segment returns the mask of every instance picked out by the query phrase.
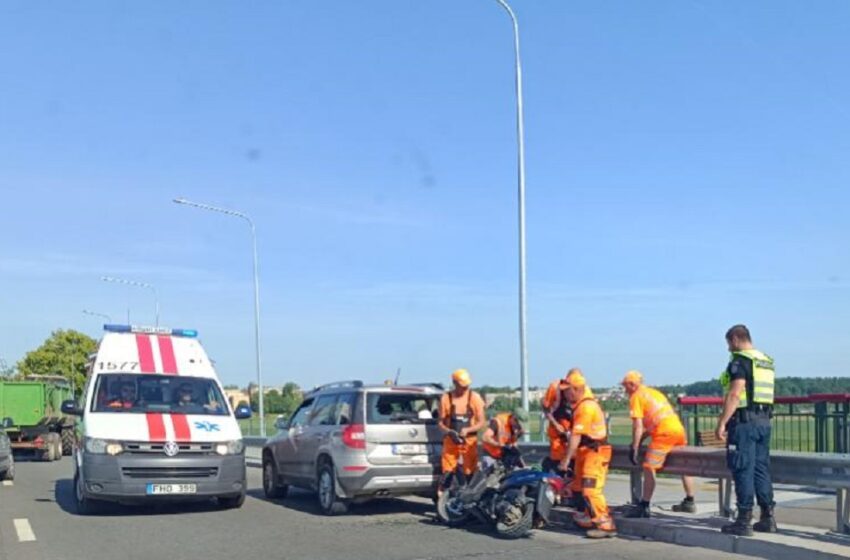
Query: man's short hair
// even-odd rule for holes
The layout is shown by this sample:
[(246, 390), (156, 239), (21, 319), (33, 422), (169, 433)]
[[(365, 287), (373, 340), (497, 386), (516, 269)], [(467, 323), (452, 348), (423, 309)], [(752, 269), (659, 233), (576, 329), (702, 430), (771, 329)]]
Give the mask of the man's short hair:
[(727, 331), (726, 336), (726, 340), (730, 342), (734, 338), (747, 342), (751, 342), (751, 337), (749, 329), (743, 324), (739, 324), (732, 327)]

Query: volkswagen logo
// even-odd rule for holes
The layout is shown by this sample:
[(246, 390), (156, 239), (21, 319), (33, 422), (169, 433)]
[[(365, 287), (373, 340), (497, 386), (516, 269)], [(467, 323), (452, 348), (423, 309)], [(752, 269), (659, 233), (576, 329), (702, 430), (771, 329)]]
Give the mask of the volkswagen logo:
[(179, 452), (179, 446), (174, 441), (170, 441), (165, 443), (163, 449), (166, 456), (171, 457), (176, 456)]
[(410, 437), (414, 437), (418, 435), (418, 430), (415, 428), (410, 428), (408, 432), (410, 436)]

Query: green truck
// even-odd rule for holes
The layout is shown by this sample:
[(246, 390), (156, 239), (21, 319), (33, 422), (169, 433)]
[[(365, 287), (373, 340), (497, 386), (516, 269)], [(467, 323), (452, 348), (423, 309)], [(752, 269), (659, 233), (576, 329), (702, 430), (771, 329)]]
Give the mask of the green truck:
[(5, 429), (14, 451), (28, 452), (45, 461), (55, 461), (73, 452), (74, 442), (74, 420), (60, 413), (62, 402), (73, 398), (73, 391), (67, 380), (59, 376), (31, 376), (21, 380), (0, 380), (0, 419), (12, 418), (12, 426)]

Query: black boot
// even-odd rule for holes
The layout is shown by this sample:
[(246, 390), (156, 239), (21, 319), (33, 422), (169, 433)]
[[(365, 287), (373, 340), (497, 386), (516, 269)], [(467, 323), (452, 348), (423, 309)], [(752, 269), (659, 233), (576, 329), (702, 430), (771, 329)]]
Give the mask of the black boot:
[(727, 524), (721, 527), (722, 533), (738, 536), (753, 536), (753, 530), (751, 525), (752, 519), (752, 510), (739, 510), (736, 519), (733, 523)]
[(625, 516), (627, 518), (651, 518), (650, 507), (650, 503), (646, 501), (642, 501), (637, 505), (632, 507)]
[(676, 512), (685, 513), (696, 513), (697, 511), (696, 505), (693, 497), (686, 497), (682, 502), (678, 504), (674, 504), (672, 507), (672, 511)]
[(777, 525), (775, 520), (773, 507), (761, 507), (761, 513), (760, 520), (753, 525), (753, 530), (758, 532), (767, 533), (777, 533)]

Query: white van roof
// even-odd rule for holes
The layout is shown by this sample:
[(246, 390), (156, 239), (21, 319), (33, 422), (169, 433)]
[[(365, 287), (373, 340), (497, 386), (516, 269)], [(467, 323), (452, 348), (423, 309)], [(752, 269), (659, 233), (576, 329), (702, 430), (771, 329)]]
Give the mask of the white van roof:
[(138, 373), (217, 378), (214, 368), (198, 339), (196, 330), (104, 324), (105, 333), (99, 344), (98, 349), (92, 368), (93, 374), (112, 373)]

